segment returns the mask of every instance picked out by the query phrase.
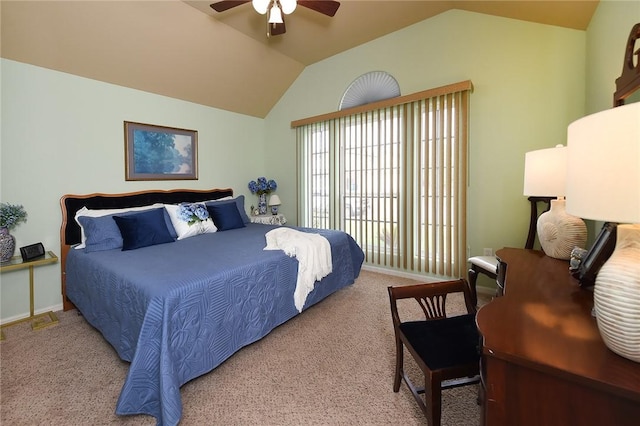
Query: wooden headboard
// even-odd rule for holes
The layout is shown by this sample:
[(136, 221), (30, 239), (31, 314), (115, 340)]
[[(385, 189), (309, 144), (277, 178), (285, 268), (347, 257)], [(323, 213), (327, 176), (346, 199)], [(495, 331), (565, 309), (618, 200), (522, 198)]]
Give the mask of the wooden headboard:
[(233, 189), (225, 189), (197, 190), (186, 189), (166, 190), (154, 190), (116, 194), (96, 193), (84, 195), (74, 195), (68, 194), (61, 197), (62, 221), (60, 232), (61, 250), (61, 287), (63, 299), (63, 307), (65, 311), (74, 308), (73, 304), (66, 298), (66, 257), (72, 246), (81, 242), (81, 228), (75, 220), (75, 213), (83, 207), (96, 210), (105, 209), (112, 209), (143, 206), (157, 203), (176, 204), (182, 202), (198, 202), (217, 199), (233, 195)]

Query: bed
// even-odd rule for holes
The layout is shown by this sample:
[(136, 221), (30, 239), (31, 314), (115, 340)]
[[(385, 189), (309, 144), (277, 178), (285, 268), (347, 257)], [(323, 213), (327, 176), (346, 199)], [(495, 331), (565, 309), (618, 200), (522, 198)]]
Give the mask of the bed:
[[(278, 226), (250, 223), (246, 214), (241, 218), (244, 226), (204, 233), (172, 241), (130, 249), (126, 228), (120, 228), (125, 248), (109, 245), (96, 249), (93, 224), (114, 223), (113, 215), (120, 217), (118, 223), (142, 225), (137, 219), (153, 215), (157, 224), (162, 213), (166, 224), (171, 223), (164, 205), (201, 202), (229, 212), (231, 204), (240, 211), (244, 203), (244, 196), (234, 197), (231, 189), (150, 191), (122, 194), (66, 195), (62, 197), (61, 256), (63, 304), (65, 310), (76, 308), (92, 326), (96, 328), (130, 366), (115, 409), (118, 415), (145, 414), (154, 416), (160, 425), (175, 425), (180, 421), (182, 410), (180, 387), (187, 382), (214, 369), (241, 348), (262, 338), (275, 328), (335, 292), (353, 283), (359, 274), (364, 257), (362, 250), (349, 235), (341, 231), (295, 228), (303, 233), (323, 235), (330, 244), (332, 272), (317, 283), (304, 301), (303, 309), (295, 306), (293, 294), (297, 284), (298, 260), (285, 254), (282, 250), (264, 250), (266, 234)], [(80, 210), (96, 213), (116, 212), (92, 220), (82, 217), (82, 228), (75, 218)], [(133, 218), (117, 212), (124, 208), (141, 208), (153, 205)]]

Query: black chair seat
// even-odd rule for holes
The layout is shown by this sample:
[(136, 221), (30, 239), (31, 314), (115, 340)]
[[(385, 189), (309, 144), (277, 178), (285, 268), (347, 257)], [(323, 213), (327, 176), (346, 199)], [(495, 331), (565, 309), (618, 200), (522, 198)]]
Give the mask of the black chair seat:
[(399, 327), (410, 344), (431, 370), (438, 370), (471, 363), (479, 362), (479, 334), (476, 326), (474, 313), (455, 317), (425, 321), (413, 321), (401, 323)]

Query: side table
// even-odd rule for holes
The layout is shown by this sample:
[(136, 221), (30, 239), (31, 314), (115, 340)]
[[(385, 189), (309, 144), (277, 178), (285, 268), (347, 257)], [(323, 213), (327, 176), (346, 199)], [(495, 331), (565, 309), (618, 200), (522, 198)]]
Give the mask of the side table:
[[(57, 263), (59, 258), (51, 251), (47, 251), (44, 256), (30, 261), (23, 261), (21, 256), (15, 256), (8, 261), (0, 264), (0, 272), (2, 273), (29, 268), (29, 274), (30, 313), (29, 317), (7, 323), (0, 326), (0, 340), (4, 340), (4, 335), (1, 330), (10, 326), (27, 321), (31, 321), (31, 328), (35, 330), (59, 323), (57, 316), (51, 311), (35, 315), (34, 312), (34, 267)], [(49, 321), (46, 320), (48, 316)]]
[(255, 215), (250, 217), (251, 223), (257, 223), (273, 225), (284, 225), (286, 222), (286, 217), (282, 214), (275, 214), (277, 215), (269, 214), (265, 214), (263, 215)]

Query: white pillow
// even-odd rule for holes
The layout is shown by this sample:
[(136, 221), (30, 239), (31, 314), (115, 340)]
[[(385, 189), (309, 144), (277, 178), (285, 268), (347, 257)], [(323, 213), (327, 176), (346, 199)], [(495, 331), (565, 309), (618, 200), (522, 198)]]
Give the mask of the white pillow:
[(138, 207), (125, 208), (119, 209), (103, 209), (93, 210), (83, 207), (77, 211), (74, 218), (76, 222), (80, 226), (81, 230), (81, 243), (73, 248), (77, 249), (81, 249), (85, 248), (86, 238), (85, 232), (83, 227), (77, 219), (82, 216), (96, 217), (100, 217), (112, 214), (122, 213), (132, 211), (141, 211), (153, 209), (163, 207), (163, 203), (156, 203), (156, 204)]
[[(165, 204), (164, 206), (168, 213), (179, 240), (205, 233), (212, 233), (218, 231), (213, 221), (210, 217), (203, 221), (190, 225), (186, 222), (180, 219), (178, 214), (179, 210), (179, 205)], [(197, 203), (204, 205), (203, 203)]]
[(200, 202), (203, 203), (207, 203), (221, 201), (231, 200), (235, 198), (232, 196), (226, 196), (226, 197), (210, 200)]

